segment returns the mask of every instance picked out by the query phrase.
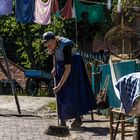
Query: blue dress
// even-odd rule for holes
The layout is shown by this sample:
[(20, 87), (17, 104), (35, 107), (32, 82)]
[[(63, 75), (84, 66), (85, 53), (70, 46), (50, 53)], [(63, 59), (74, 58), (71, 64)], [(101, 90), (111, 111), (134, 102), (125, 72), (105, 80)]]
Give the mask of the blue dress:
[[(58, 115), (60, 119), (69, 119), (76, 118), (87, 113), (95, 108), (96, 104), (94, 96), (92, 92), (92, 89), (86, 72), (84, 63), (80, 55), (78, 54), (73, 54), (71, 60), (71, 71), (67, 79), (61, 88), (58, 92), (57, 95), (58, 111)], [(71, 40), (61, 37), (60, 40), (59, 46), (56, 51), (55, 53), (56, 61), (56, 78), (57, 84), (58, 84), (63, 74), (64, 70), (64, 65), (65, 67), (64, 61), (64, 57), (63, 50), (65, 46), (68, 47), (73, 45), (73, 43)]]

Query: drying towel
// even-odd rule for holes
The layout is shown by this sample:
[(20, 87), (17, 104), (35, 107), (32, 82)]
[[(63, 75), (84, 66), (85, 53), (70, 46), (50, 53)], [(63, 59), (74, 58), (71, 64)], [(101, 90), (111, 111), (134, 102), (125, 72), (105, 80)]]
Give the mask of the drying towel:
[(140, 98), (140, 72), (135, 72), (137, 73), (132, 73), (127, 75), (120, 78), (117, 83), (116, 86), (120, 93), (120, 96), (123, 107), (126, 113), (129, 113), (131, 111), (131, 107), (132, 108), (134, 103), (139, 96)]
[(51, 0), (49, 0), (45, 3), (41, 1), (43, 0), (36, 0), (35, 5), (35, 9), (34, 18), (35, 16), (34, 22), (39, 24), (46, 25), (50, 23), (51, 23)]
[(52, 13), (54, 13), (57, 17), (61, 17), (61, 13), (59, 9), (59, 5), (58, 0), (54, 0), (52, 4)]
[(12, 12), (12, 5), (13, 1), (11, 0), (1, 0), (0, 9), (0, 16), (6, 15), (10, 15)]
[(72, 0), (68, 0), (65, 5), (63, 9), (61, 11), (62, 14), (65, 19), (73, 18), (72, 17)]
[(33, 22), (34, 10), (35, 5), (34, 4), (34, 0), (16, 0), (15, 13), (16, 11), (16, 18), (17, 22), (25, 23), (29, 23)]

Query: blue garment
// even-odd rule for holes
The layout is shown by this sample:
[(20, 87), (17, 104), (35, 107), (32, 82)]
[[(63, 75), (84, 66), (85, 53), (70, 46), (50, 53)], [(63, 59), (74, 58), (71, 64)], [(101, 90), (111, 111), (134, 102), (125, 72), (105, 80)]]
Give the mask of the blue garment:
[(130, 112), (132, 108), (134, 103), (139, 96), (140, 98), (140, 72), (135, 72), (137, 73), (132, 73), (122, 77), (122, 78), (119, 79), (116, 85), (116, 86), (120, 93), (120, 98), (124, 109), (126, 113), (129, 113)]
[[(95, 103), (95, 99), (93, 95), (91, 86), (90, 85), (88, 77), (86, 72), (84, 63), (80, 55), (78, 54), (73, 54), (72, 56), (71, 67), (71, 71), (67, 79), (63, 85), (60, 90), (57, 94), (58, 110), (58, 114), (60, 119), (70, 119), (79, 117), (81, 115), (87, 114), (88, 112), (95, 108), (96, 104)], [(66, 44), (68, 48), (70, 46), (72, 45), (72, 42), (69, 40), (61, 37), (59, 47), (56, 52), (55, 55), (57, 56), (56, 59), (56, 75), (57, 85), (60, 80), (62, 75), (63, 75), (64, 69), (64, 60), (62, 56), (61, 58), (62, 51), (63, 53), (63, 48), (64, 48)]]
[(13, 1), (11, 0), (1, 0), (0, 9), (0, 16), (7, 15), (8, 15), (12, 14), (12, 7)]
[(16, 16), (16, 18), (17, 22), (26, 23), (32, 23), (34, 18), (34, 13), (35, 5), (35, 1), (33, 0), (16, 0), (15, 10)]
[(63, 50), (66, 45), (68, 45), (72, 47), (73, 45), (74, 47), (74, 42), (66, 38), (62, 37), (58, 40), (60, 40), (59, 44), (60, 43), (58, 48), (55, 50), (57, 52), (55, 54), (56, 60), (60, 61), (64, 61), (64, 57)]

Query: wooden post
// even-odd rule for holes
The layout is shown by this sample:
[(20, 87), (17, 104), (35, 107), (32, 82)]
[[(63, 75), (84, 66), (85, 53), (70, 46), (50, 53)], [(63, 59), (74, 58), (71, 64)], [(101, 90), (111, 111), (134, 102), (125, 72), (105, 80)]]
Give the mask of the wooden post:
[(112, 108), (110, 108), (110, 140), (113, 140), (113, 115)]
[[(124, 140), (125, 138), (125, 121), (122, 121), (121, 124), (121, 140)], [(121, 120), (125, 120), (125, 115), (123, 114), (122, 113)]]
[(140, 115), (138, 118), (138, 131), (137, 136), (138, 134), (138, 139), (140, 140)]
[[(124, 30), (124, 14), (122, 9), (121, 18), (121, 23), (123, 31), (123, 33), (125, 33)], [(122, 52), (120, 53), (124, 54), (125, 52), (125, 39), (122, 39)]]
[(18, 97), (17, 96), (15, 87), (14, 82), (11, 75), (8, 63), (7, 58), (3, 44), (3, 41), (1, 36), (0, 38), (0, 49), (3, 56), (6, 68), (7, 72), (8, 80), (10, 81), (11, 87), (12, 92), (15, 98), (15, 100), (17, 107), (18, 113), (21, 114), (20, 105), (19, 104)]
[(140, 140), (140, 115), (139, 117), (135, 117), (134, 120), (134, 125), (133, 136), (133, 140)]

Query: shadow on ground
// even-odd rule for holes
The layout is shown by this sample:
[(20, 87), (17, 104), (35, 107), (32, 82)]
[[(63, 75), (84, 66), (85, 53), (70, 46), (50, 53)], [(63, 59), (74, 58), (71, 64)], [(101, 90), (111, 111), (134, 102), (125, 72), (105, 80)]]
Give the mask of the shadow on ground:
[(104, 136), (109, 134), (109, 128), (107, 127), (79, 127), (81, 128), (70, 129), (70, 131), (74, 131), (87, 132), (91, 132), (95, 134), (93, 135), (99, 136), (97, 135), (102, 136)]
[(82, 120), (83, 123), (93, 123), (96, 122), (94, 123), (99, 122), (108, 122), (110, 121), (106, 119), (98, 120), (94, 120), (96, 119), (92, 120)]

